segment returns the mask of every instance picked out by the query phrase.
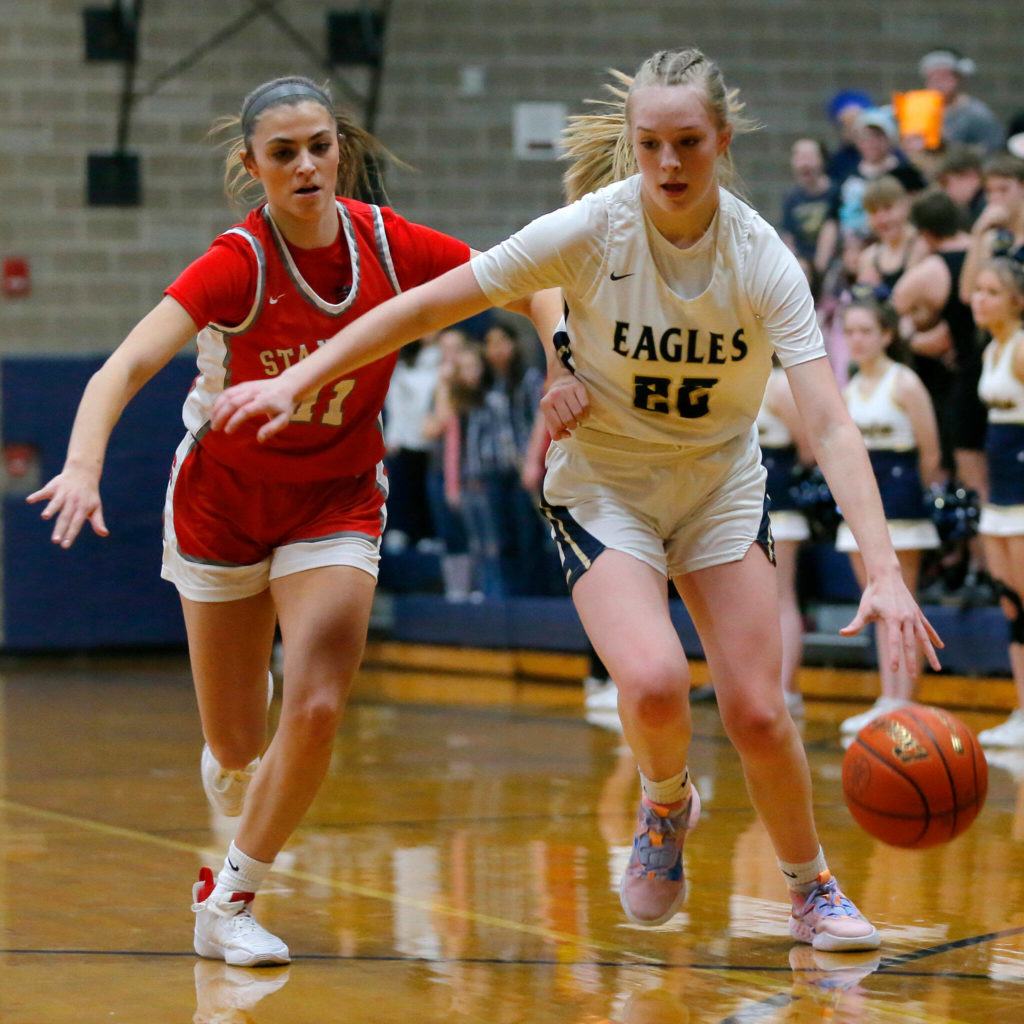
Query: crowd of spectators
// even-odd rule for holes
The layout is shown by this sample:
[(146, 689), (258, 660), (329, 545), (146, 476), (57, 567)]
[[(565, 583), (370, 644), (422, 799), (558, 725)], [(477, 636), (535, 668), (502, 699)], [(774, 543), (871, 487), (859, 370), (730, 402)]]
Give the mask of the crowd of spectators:
[(438, 555), (444, 594), (453, 601), (564, 593), (556, 551), (537, 507), (540, 478), (534, 434), (544, 382), (542, 349), (538, 338), (508, 318), (492, 315), (452, 327), (404, 348), (385, 407), (386, 466), (389, 479), (389, 522), (385, 537), (385, 555), (411, 549)]
[[(973, 322), (969, 301), (980, 265), (992, 255), (1005, 254), (1024, 262), (1024, 111), (1002, 125), (988, 106), (966, 88), (976, 69), (973, 61), (949, 47), (928, 52), (919, 60), (919, 87), (885, 98), (854, 90), (838, 91), (824, 107), (832, 133), (828, 143), (812, 133), (795, 141), (791, 150), (792, 185), (783, 196), (777, 216), (780, 232), (805, 268), (814, 293), (829, 354), (840, 383), (846, 387), (856, 370), (843, 331), (843, 312), (852, 302), (867, 296), (893, 306), (899, 318), (898, 342), (907, 362), (925, 384), (938, 421), (942, 482), (946, 488), (962, 488), (984, 501), (987, 489), (984, 449), (985, 411), (976, 394), (985, 336)], [(924, 599), (975, 602), (995, 599), (977, 540), (926, 556), (922, 584)]]
[[(983, 338), (972, 321), (969, 300), (978, 268), (991, 253), (1003, 252), (1024, 261), (1024, 110), (1003, 126), (985, 103), (967, 90), (975, 64), (955, 50), (943, 47), (920, 58), (918, 87), (887, 98), (852, 89), (838, 91), (824, 106), (822, 123), (793, 141), (790, 151), (791, 184), (776, 211), (766, 211), (808, 274), (831, 361), (841, 386), (857, 372), (843, 333), (844, 310), (865, 295), (892, 305), (899, 316), (899, 345), (930, 396), (938, 423), (943, 483), (985, 498), (986, 486), (983, 445), (985, 412), (976, 395)], [(543, 382), (543, 356), (538, 338), (498, 312), (422, 340), (403, 351), (384, 413), (391, 493), (385, 553), (416, 549), (438, 555), (445, 594), (452, 600), (564, 593), (555, 550), (536, 508), (544, 450), (533, 429)], [(980, 545), (975, 541), (925, 557), (922, 586), (933, 600), (992, 600)]]

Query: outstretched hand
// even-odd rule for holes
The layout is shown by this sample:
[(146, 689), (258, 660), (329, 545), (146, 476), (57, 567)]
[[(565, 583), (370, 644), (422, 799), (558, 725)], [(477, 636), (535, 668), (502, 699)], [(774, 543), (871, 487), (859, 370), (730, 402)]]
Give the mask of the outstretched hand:
[(553, 440), (559, 440), (568, 436), (590, 413), (589, 395), (584, 384), (574, 374), (566, 373), (553, 379), (539, 404), (549, 433)]
[(76, 538), (85, 522), (89, 522), (95, 534), (106, 537), (110, 534), (105, 525), (97, 480), (94, 474), (74, 469), (65, 469), (41, 488), (26, 497), (28, 503), (48, 502), (40, 514), (45, 521), (57, 516), (51, 535), (52, 542), (68, 549)]
[(268, 420), (257, 430), (257, 438), (261, 443), (276, 434), (287, 426), (296, 409), (297, 401), (293, 392), (279, 378), (274, 380), (247, 381), (231, 387), (217, 396), (212, 409), (211, 424), (213, 429), (233, 433), (248, 419), (262, 416)]
[(898, 671), (902, 663), (912, 677), (916, 677), (919, 671), (918, 649), (922, 651), (933, 670), (938, 671), (942, 668), (935, 649), (945, 647), (943, 642), (906, 587), (901, 577), (870, 582), (865, 587), (857, 613), (848, 625), (838, 631), (844, 636), (853, 636), (870, 622), (879, 622), (878, 628), (887, 630), (891, 671)]

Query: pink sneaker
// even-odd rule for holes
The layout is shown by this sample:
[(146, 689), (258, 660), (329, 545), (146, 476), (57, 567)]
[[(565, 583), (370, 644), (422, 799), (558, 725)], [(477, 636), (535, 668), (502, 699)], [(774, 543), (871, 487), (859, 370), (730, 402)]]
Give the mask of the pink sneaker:
[(631, 856), (620, 885), (620, 900), (626, 916), (632, 923), (643, 926), (656, 926), (667, 922), (678, 910), (685, 898), (686, 888), (682, 859), (682, 853), (685, 834), (696, 826), (700, 813), (700, 798), (692, 783), (690, 803), (676, 813), (669, 813), (669, 808), (649, 802), (646, 797), (642, 798)]
[(817, 885), (808, 895), (793, 891), (791, 895), (793, 909), (789, 924), (790, 934), (798, 941), (810, 944), (814, 949), (828, 951), (874, 950), (880, 946), (880, 936), (875, 928), (842, 892), (830, 872), (826, 871), (818, 876)]

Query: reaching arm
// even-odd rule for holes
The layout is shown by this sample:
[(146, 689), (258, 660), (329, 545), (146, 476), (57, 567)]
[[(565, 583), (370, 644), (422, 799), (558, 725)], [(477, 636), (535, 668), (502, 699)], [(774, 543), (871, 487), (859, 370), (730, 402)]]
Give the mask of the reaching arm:
[[(467, 262), (428, 282), (392, 298), (374, 308), (342, 329), (319, 349), (275, 378), (241, 383), (224, 391), (216, 400), (210, 417), (213, 428), (232, 432), (245, 420), (259, 415), (267, 418), (256, 435), (262, 442), (286, 427), (301, 397), (315, 393), (325, 383), (383, 357), (411, 341), (468, 318), (492, 306)], [(552, 329), (550, 319), (555, 300), (544, 291), (508, 308), (529, 313), (536, 320), (540, 336)]]
[(196, 325), (178, 302), (165, 296), (160, 303), (141, 320), (89, 381), (78, 407), (62, 472), (26, 499), (30, 502), (48, 501), (41, 514), (44, 519), (57, 517), (50, 539), (66, 548), (71, 546), (85, 521), (89, 521), (95, 533), (107, 536), (99, 493), (99, 484), (110, 434), (129, 401), (196, 333)]
[(849, 636), (871, 621), (880, 620), (882, 628), (888, 629), (894, 672), (902, 662), (912, 672), (916, 672), (916, 647), (920, 645), (934, 670), (940, 667), (934, 648), (943, 644), (904, 584), (896, 555), (891, 543), (878, 490), (860, 432), (847, 411), (826, 358), (822, 357), (787, 368), (787, 376), (817, 461), (856, 540), (865, 566), (867, 581), (856, 617), (839, 632)]

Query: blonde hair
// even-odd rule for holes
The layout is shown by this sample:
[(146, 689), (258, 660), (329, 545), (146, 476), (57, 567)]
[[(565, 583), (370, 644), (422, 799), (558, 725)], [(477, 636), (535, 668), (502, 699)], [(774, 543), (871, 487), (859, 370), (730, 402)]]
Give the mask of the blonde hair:
[(1024, 266), (1011, 257), (1003, 256), (988, 258), (979, 266), (979, 273), (983, 271), (989, 271), (993, 273), (1015, 301), (1020, 311), (1024, 312)]
[(339, 162), (335, 193), (348, 198), (381, 193), (380, 168), (384, 158), (391, 155), (373, 135), (358, 124), (349, 112), (335, 108), (328, 87), (301, 76), (289, 76), (264, 82), (245, 97), (239, 115), (219, 118), (211, 129), (210, 136), (226, 136), (223, 141), (228, 150), (225, 161), (224, 190), (229, 200), (246, 204), (260, 192), (259, 182), (249, 176), (243, 162), (243, 156), (251, 153), (253, 135), (260, 116), (268, 110), (283, 105), (296, 105), (302, 102), (317, 102), (324, 108), (336, 123), (339, 140)]
[[(603, 108), (599, 113), (572, 116), (563, 134), (565, 157), (573, 162), (562, 178), (567, 200), (571, 202), (601, 187), (637, 173), (638, 167), (629, 133), (629, 101), (634, 92), (642, 87), (687, 85), (701, 88), (707, 108), (719, 131), (731, 127), (736, 134), (754, 130), (759, 125), (742, 115), (744, 105), (739, 99), (738, 90), (727, 88), (719, 67), (696, 48), (659, 51), (646, 59), (632, 78), (617, 69), (608, 69), (618, 84), (605, 84), (614, 99), (584, 101)], [(720, 184), (729, 188), (736, 179), (731, 153), (727, 151), (719, 163), (718, 178)]]

